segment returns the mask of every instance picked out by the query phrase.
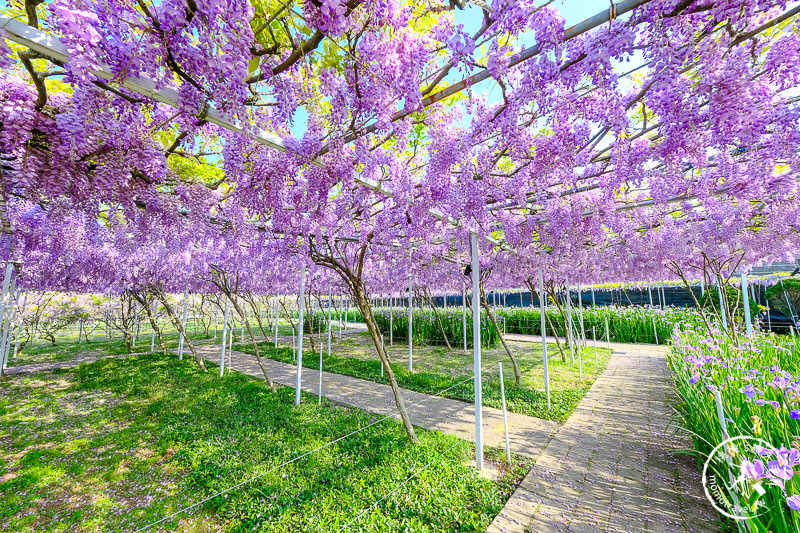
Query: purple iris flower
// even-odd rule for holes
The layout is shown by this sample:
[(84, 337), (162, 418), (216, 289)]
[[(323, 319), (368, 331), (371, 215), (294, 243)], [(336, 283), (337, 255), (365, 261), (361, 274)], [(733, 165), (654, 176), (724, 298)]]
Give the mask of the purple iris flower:
[(769, 477), (761, 460), (757, 459), (753, 462), (745, 460), (741, 463), (740, 468), (741, 475), (754, 480), (758, 480), (764, 478)]
[(777, 459), (768, 462), (767, 465), (770, 473), (777, 478), (788, 481), (793, 477), (794, 473), (793, 469), (789, 464), (786, 458), (779, 455)]
[(689, 381), (690, 384), (695, 384), (699, 382), (700, 378), (700, 376), (696, 374), (692, 376)]
[(791, 419), (800, 419), (800, 410), (790, 410), (789, 414)]
[(744, 394), (749, 398), (754, 398), (757, 392), (756, 388), (751, 384), (749, 384), (744, 387), (740, 388), (740, 392)]
[(773, 449), (764, 447), (759, 445), (754, 445), (754, 449), (756, 453), (762, 456), (766, 456), (774, 454), (775, 452)]
[(783, 390), (787, 388), (791, 383), (793, 381), (784, 375), (780, 375), (775, 377), (772, 381), (768, 382), (769, 385), (776, 389)]
[(767, 401), (759, 399), (754, 399), (754, 403), (759, 406), (768, 405), (772, 407), (776, 410), (780, 408), (780, 404), (776, 401)]
[(788, 462), (792, 467), (800, 465), (800, 450), (793, 448), (788, 452)]
[(788, 506), (793, 510), (798, 511), (800, 511), (800, 498), (796, 495), (792, 496), (790, 496), (786, 501)]

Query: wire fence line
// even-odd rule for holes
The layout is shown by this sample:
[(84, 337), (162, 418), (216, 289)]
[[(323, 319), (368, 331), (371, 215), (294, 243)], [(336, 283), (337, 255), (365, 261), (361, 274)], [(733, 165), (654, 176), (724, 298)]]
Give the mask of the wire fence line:
[[(178, 510), (156, 521), (147, 524), (135, 530), (134, 533), (144, 531), (202, 505), (218, 497), (233, 491), (255, 481), (288, 465), (296, 462), (315, 453), (331, 446), (345, 439), (362, 432), (380, 423), (394, 418), (397, 413), (393, 413), (377, 419), (369, 424), (339, 437), (312, 450), (305, 452), (278, 465), (227, 488), (219, 491), (199, 501)], [(446, 392), (467, 382), (474, 380), (474, 375), (469, 377), (439, 391), (435, 394), (431, 394), (418, 401), (405, 404), (406, 412), (410, 407), (422, 404), (430, 399), (439, 397)], [(417, 475), (434, 461), (461, 443), (460, 441), (438, 456), (424, 467), (405, 480), (402, 485)], [(481, 368), (481, 375), (490, 375), (494, 372)], [(383, 499), (392, 494), (386, 494)], [(380, 501), (370, 507), (376, 506)]]

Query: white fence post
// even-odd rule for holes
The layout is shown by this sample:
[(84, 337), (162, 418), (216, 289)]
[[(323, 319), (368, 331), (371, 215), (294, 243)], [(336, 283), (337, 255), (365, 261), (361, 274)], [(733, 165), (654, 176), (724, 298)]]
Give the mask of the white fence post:
[(506, 403), (504, 389), (504, 381), (502, 367), (502, 362), (498, 362), (499, 370), (499, 375), (501, 391), (501, 399), (503, 418), (506, 451), (507, 461), (510, 465), (511, 461), (510, 450), (509, 435), (507, 418)]
[(302, 358), (304, 318), (305, 304), (304, 300), (305, 292), (305, 287), (306, 267), (304, 262), (302, 266), (300, 278), (300, 283), (298, 323), (296, 380), (295, 402), (296, 406), (300, 404), (301, 389), (302, 371)]
[(223, 376), (225, 367), (225, 359), (226, 345), (228, 326), (229, 306), (229, 302), (226, 296), (226, 303), (224, 313), (223, 326), (222, 343), (220, 365), (220, 376)]
[(183, 309), (182, 324), (183, 334), (180, 335), (179, 341), (179, 345), (178, 350), (179, 360), (182, 360), (183, 356), (184, 344), (184, 335), (188, 335), (186, 330), (187, 324), (188, 298), (188, 288), (186, 288), (184, 293), (183, 304)]
[(746, 326), (746, 331), (748, 336), (752, 335), (753, 331), (751, 319), (751, 315), (749, 306), (748, 285), (747, 273), (742, 270), (741, 277), (741, 281), (743, 298), (744, 314), (744, 318)]
[(475, 414), (476, 464), (478, 470), (482, 470), (483, 466), (482, 417), (482, 392), (481, 369), (481, 346), (480, 309), (479, 305), (480, 293), (480, 272), (478, 243), (476, 234), (470, 233), (473, 292), (472, 299), (473, 344), (474, 364)]
[(409, 272), (408, 308), (408, 370), (413, 371), (413, 280), (412, 273)]
[(543, 366), (545, 387), (546, 391), (548, 411), (551, 409), (550, 388), (548, 365), (548, 357), (546, 337), (546, 314), (544, 290), (542, 269), (539, 269), (539, 287), (540, 309), (541, 331), (542, 339)]

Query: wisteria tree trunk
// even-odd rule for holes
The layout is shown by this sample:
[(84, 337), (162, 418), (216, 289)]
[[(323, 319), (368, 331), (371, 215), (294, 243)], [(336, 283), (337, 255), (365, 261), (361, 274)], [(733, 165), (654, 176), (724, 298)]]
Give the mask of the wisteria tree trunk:
[[(563, 322), (562, 326), (564, 329), (565, 335), (569, 335), (569, 323), (564, 309), (558, 299), (557, 290), (554, 282), (550, 281), (545, 283), (545, 292), (550, 295), (551, 298), (558, 310)], [(560, 343), (559, 336), (549, 315), (545, 313), (548, 322), (555, 338), (563, 363), (566, 363), (566, 355)]]
[(167, 354), (168, 350), (162, 334), (161, 330), (158, 326), (156, 318), (151, 309), (152, 300), (148, 298), (146, 293), (143, 289), (136, 291), (130, 291), (130, 293), (144, 309), (152, 328), (158, 339), (163, 354)]
[(384, 349), (377, 323), (372, 312), (368, 297), (365, 292), (362, 285), (359, 283), (354, 286), (353, 295), (355, 301), (364, 319), (366, 325), (374, 344), (388, 380), (393, 392), (396, 405), (401, 417), (402, 422), (408, 436), (414, 444), (418, 444), (419, 442), (406, 410), (404, 399), (398, 385), (387, 354)]
[(372, 339), (394, 396), (396, 406), (399, 412), (403, 426), (411, 442), (415, 444), (419, 443), (406, 408), (405, 402), (392, 369), (381, 339), (380, 332), (372, 311), (362, 277), (365, 257), (369, 243), (375, 235), (371, 232), (366, 238), (365, 242), (358, 243), (355, 252), (348, 254), (339, 247), (354, 246), (350, 244), (345, 244), (328, 240), (308, 239), (310, 256), (315, 263), (335, 271), (347, 285), (356, 304), (364, 319), (365, 324)]
[(266, 382), (273, 392), (277, 390), (276, 386), (271, 378), (267, 369), (260, 355), (258, 344), (249, 321), (246, 316), (245, 310), (238, 302), (235, 289), (238, 284), (238, 275), (235, 286), (231, 281), (229, 275), (225, 272), (218, 269), (213, 269), (208, 280), (216, 286), (226, 296), (242, 319), (251, 341), (255, 356)]
[(204, 362), (202, 358), (197, 351), (193, 343), (184, 329), (180, 319), (177, 316), (169, 303), (165, 291), (160, 287), (153, 287), (153, 293), (163, 305), (168, 316), (173, 325), (182, 337), (183, 337), (185, 345), (187, 345), (195, 361), (204, 372), (207, 372)]
[(423, 298), (431, 308), (435, 316), (443, 338), (448, 350), (452, 352), (452, 347), (450, 343), (444, 328), (443, 323), (436, 307), (434, 304), (433, 299), (430, 293), (427, 289), (420, 290)]
[(265, 338), (266, 342), (271, 342), (269, 334), (264, 325), (257, 305), (256, 304), (256, 298), (252, 292), (246, 291), (241, 293), (242, 297), (249, 305), (252, 310), (257, 322), (259, 329)]
[[(559, 337), (550, 317), (548, 313), (547, 314), (543, 302), (540, 302), (540, 312), (544, 313), (547, 322), (555, 338), (557, 347), (561, 357), (562, 362), (566, 363), (566, 355), (560, 343)], [(531, 302), (533, 302), (533, 294), (538, 291), (535, 290), (535, 282), (529, 278), (525, 281), (531, 293)], [(538, 296), (546, 301), (547, 295), (547, 291), (545, 288), (544, 293)], [(546, 342), (546, 331), (542, 331), (541, 334), (544, 342)]]
[(480, 303), (486, 312), (489, 319), (495, 329), (508, 356), (511, 361), (513, 369), (515, 381), (515, 385), (520, 386), (521, 382), (521, 374), (517, 360), (507, 344), (503, 334), (498, 325), (487, 301), (483, 284), (483, 280), (481, 280), (480, 289)]

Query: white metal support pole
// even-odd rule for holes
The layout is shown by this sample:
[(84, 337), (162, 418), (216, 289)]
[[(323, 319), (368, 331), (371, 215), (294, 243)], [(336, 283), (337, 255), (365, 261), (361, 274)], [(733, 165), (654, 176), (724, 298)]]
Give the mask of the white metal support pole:
[[(15, 346), (14, 351), (12, 356), (16, 357), (19, 351), (20, 340), (22, 335), (22, 331), (24, 324), (24, 315), (26, 306), (27, 296), (27, 291), (22, 296), (22, 300), (19, 307), (20, 317), (18, 322), (18, 326), (17, 333), (15, 340)], [(82, 320), (81, 323), (82, 326)]]
[[(583, 343), (579, 341), (577, 348), (578, 361), (579, 371), (579, 382), (583, 383), (582, 382), (582, 351)], [(579, 314), (580, 312), (579, 320), (581, 323), (581, 336), (584, 337), (583, 324), (582, 310), (581, 299), (581, 286), (579, 283), (578, 288), (578, 294)]]
[(591, 288), (592, 303), (592, 307), (593, 309), (596, 308), (595, 295), (595, 291), (593, 285)]
[(408, 370), (413, 371), (413, 280), (412, 273), (409, 272), (408, 308)]
[(650, 282), (648, 282), (647, 286), (649, 298), (650, 306), (653, 307), (653, 303), (652, 292)]
[(607, 342), (607, 346), (610, 350), (610, 332), (608, 318), (606, 318), (605, 321), (605, 326)]
[(241, 333), (240, 337), (243, 341), (244, 337), (245, 331), (245, 325), (247, 312), (246, 309), (244, 299), (242, 299), (242, 302), (243, 314), (241, 318), (242, 321), (241, 326)]
[(331, 324), (332, 326), (331, 317), (332, 295), (332, 290), (333, 289), (329, 288), (328, 306), (327, 321), (328, 325), (327, 346), (327, 353), (330, 358), (331, 352), (331, 343), (332, 337)]
[(318, 391), (318, 405), (321, 404), (322, 389), (323, 369), (323, 345), (320, 339), (319, 356), (319, 368)]
[(719, 303), (720, 310), (720, 314), (722, 319), (723, 328), (727, 333), (728, 328), (726, 315), (724, 303), (722, 295), (721, 284), (719, 277), (717, 277), (717, 283)]
[(795, 323), (797, 322), (797, 318), (793, 310), (783, 283), (782, 279), (781, 278), (780, 282), (786, 302), (792, 319)]
[(298, 322), (297, 351), (297, 362), (296, 379), (295, 402), (296, 406), (300, 404), (301, 387), (302, 373), (302, 359), (304, 316), (305, 304), (304, 300), (305, 296), (305, 288), (306, 266), (303, 262), (300, 278), (300, 285)]
[(342, 338), (344, 322), (343, 317), (343, 315), (344, 299), (342, 299), (338, 312), (339, 318), (339, 339), (341, 339)]
[(473, 289), (472, 302), (473, 342), (474, 366), (475, 425), (476, 466), (478, 470), (482, 470), (483, 466), (482, 417), (482, 391), (481, 366), (480, 309), (479, 305), (480, 293), (480, 272), (478, 243), (476, 234), (470, 233), (471, 247), (471, 261)]
[[(155, 337), (156, 333), (155, 328), (153, 328), (151, 334), (151, 343), (150, 352), (154, 352), (155, 344), (154, 346), (155, 341)], [(151, 305), (151, 313), (153, 317), (153, 320), (154, 324), (157, 320), (157, 315), (156, 317), (157, 310), (157, 305), (155, 309), (154, 309), (152, 304), (156, 302), (152, 302)], [(152, 329), (152, 325), (151, 323), (151, 327)]]
[(742, 271), (741, 276), (741, 286), (743, 296), (744, 316), (745, 323), (746, 327), (746, 331), (748, 336), (752, 336), (753, 331), (751, 319), (751, 314), (749, 306), (748, 287), (748, 281), (746, 272)]
[(389, 321), (389, 325), (390, 345), (393, 345), (393, 324), (394, 304), (393, 297), (390, 298)]
[[(138, 339), (138, 336), (140, 332), (140, 316), (137, 316), (136, 323), (136, 328), (132, 344), (134, 348)], [(80, 327), (79, 329), (79, 342), (80, 340)], [(81, 327), (82, 325), (82, 321), (80, 325)]]
[(232, 364), (233, 354), (232, 347), (234, 338), (233, 323), (233, 315), (231, 312), (231, 323), (229, 326), (230, 333), (228, 337), (228, 370), (230, 371), (232, 368)]
[(654, 331), (655, 344), (658, 345), (659, 343), (656, 324), (655, 319), (655, 317), (652, 317), (652, 320)]
[(582, 345), (586, 345), (586, 340), (585, 331), (583, 310), (582, 301), (582, 293), (583, 289), (582, 284), (578, 284), (578, 298), (579, 312), (579, 316), (581, 331)]
[(184, 335), (188, 335), (186, 330), (187, 326), (188, 297), (188, 288), (184, 291), (183, 306), (182, 325), (183, 333), (179, 339), (179, 346), (178, 350), (179, 360), (182, 360), (183, 356), (184, 344)]
[(9, 292), (7, 299), (11, 308), (10, 319), (6, 319), (6, 322), (2, 338), (2, 344), (0, 347), (0, 362), (3, 368), (6, 368), (8, 357), (8, 352), (11, 340), (12, 333), (15, 323), (14, 323), (16, 316), (16, 306), (14, 302), (14, 296), (16, 288), (16, 277), (11, 280)]
[(4, 326), (5, 311), (6, 311), (9, 288), (10, 283), (13, 271), (13, 263), (8, 263), (6, 267), (2, 288), (2, 294), (0, 297), (0, 333), (4, 331), (3, 324)]
[(466, 298), (465, 285), (462, 280), (462, 319), (463, 341), (463, 348), (466, 353), (467, 349), (467, 332), (466, 328), (467, 324), (466, 320), (467, 310)]
[(223, 324), (222, 343), (220, 365), (220, 376), (224, 375), (225, 363), (225, 357), (226, 345), (228, 326), (229, 306), (229, 302), (226, 297), (226, 303), (224, 313)]
[(278, 301), (278, 297), (277, 294), (273, 302), (274, 329), (274, 348), (277, 349), (278, 347), (278, 313), (277, 309)]
[(703, 297), (705, 293), (704, 281), (702, 278), (700, 281), (701, 295), (701, 297)]
[(508, 463), (511, 464), (509, 436), (507, 417), (505, 396), (504, 389), (504, 382), (502, 366), (502, 362), (498, 362), (499, 372), (500, 385), (501, 389), (501, 399), (505, 440), (506, 454)]
[(548, 358), (546, 336), (546, 314), (544, 290), (543, 279), (543, 274), (541, 270), (539, 272), (539, 288), (541, 331), (542, 335), (542, 342), (543, 364), (544, 378), (547, 400), (548, 412), (551, 408), (549, 374), (548, 367)]
[(570, 349), (571, 361), (574, 365), (575, 360), (574, 357), (574, 342), (572, 329), (573, 329), (572, 311), (570, 287), (568, 278), (565, 278), (566, 297), (567, 323), (567, 339)]

